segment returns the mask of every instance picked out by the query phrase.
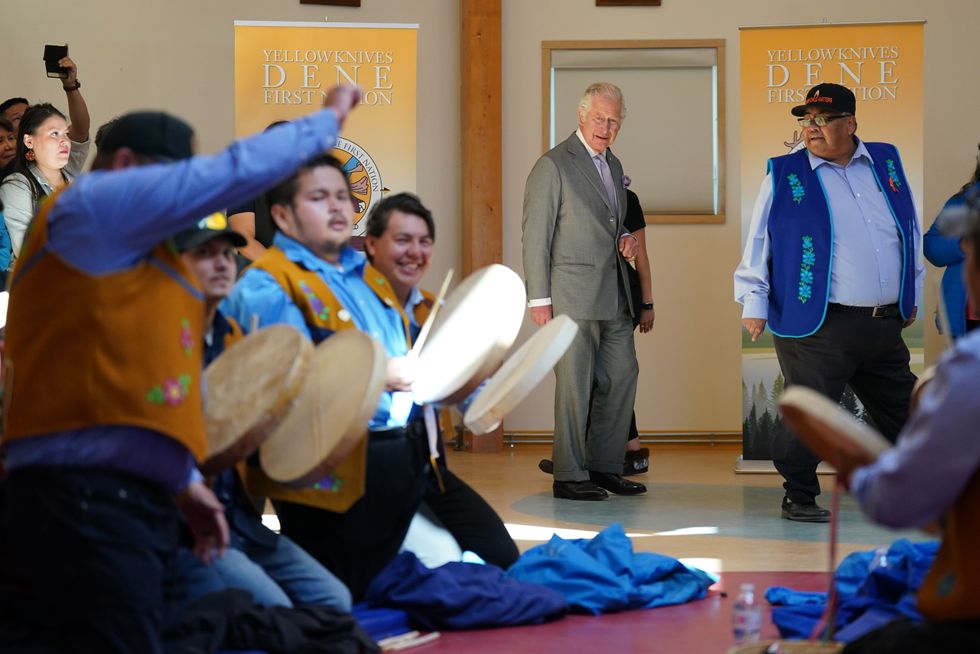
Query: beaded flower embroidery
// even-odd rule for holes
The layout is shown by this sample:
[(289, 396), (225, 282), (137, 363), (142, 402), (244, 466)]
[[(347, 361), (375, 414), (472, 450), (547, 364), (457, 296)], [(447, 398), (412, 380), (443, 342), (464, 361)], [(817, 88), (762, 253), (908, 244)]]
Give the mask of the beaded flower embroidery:
[(901, 182), (898, 176), (894, 161), (891, 159), (886, 159), (886, 165), (888, 173), (888, 181), (890, 189), (894, 192), (897, 193), (901, 187)]
[(326, 490), (334, 493), (338, 492), (343, 484), (343, 481), (338, 477), (332, 474), (331, 474), (313, 485), (314, 488), (320, 490)]
[(789, 174), (787, 178), (789, 182), (793, 197), (793, 201), (801, 205), (805, 195), (805, 191), (797, 175), (795, 174)]
[(800, 279), (798, 289), (798, 298), (801, 303), (805, 303), (811, 298), (812, 294), (813, 275), (812, 268), (816, 262), (815, 252), (813, 246), (813, 240), (811, 236), (803, 236), (802, 241), (803, 249), (801, 258), (800, 275)]
[(180, 344), (184, 351), (185, 355), (192, 356), (193, 350), (194, 340), (189, 320), (185, 317), (181, 317)]
[(176, 406), (182, 403), (184, 399), (188, 396), (192, 378), (188, 373), (175, 378), (169, 378), (163, 381), (162, 384), (155, 386), (146, 394), (146, 400), (154, 404), (165, 404), (169, 406)]
[(327, 320), (329, 313), (329, 308), (325, 306), (318, 296), (312, 290), (305, 281), (301, 280), (299, 284), (300, 289), (309, 301), (313, 311), (320, 320)]

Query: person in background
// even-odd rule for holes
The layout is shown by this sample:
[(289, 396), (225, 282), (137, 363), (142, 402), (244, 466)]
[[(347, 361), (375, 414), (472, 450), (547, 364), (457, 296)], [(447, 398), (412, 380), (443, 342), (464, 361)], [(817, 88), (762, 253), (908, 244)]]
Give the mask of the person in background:
[(17, 140), (16, 129), (8, 119), (0, 117), (0, 179), (2, 179), (4, 170), (11, 162), (15, 158)]
[(37, 212), (41, 199), (64, 187), (81, 172), (89, 151), (90, 118), (86, 102), (81, 94), (76, 65), (68, 56), (59, 61), (59, 65), (67, 71), (67, 76), (61, 80), (67, 99), (70, 121), (70, 125), (64, 114), (48, 102), (28, 107), (22, 98), (14, 98), (3, 103), (3, 115), (18, 129), (16, 154), (0, 184), (0, 198), (6, 207), (5, 220), (15, 259), (19, 252), (26, 229)]
[(2, 201), (0, 201), (0, 290), (6, 290), (7, 286), (7, 278), (8, 270), (12, 262), (12, 251), (10, 241), (3, 218), (3, 208)]
[[(938, 267), (945, 267), (941, 287), (951, 338), (956, 339), (980, 325), (980, 308), (968, 300), (963, 275), (962, 265), (966, 255), (961, 246), (960, 239), (943, 235), (938, 228), (938, 217), (923, 237), (924, 255), (929, 262)], [(955, 194), (948, 199), (942, 211), (955, 207), (965, 205), (965, 192), (980, 180), (980, 153), (978, 153), (976, 167), (970, 180)]]
[[(13, 127), (15, 134), (22, 116), (31, 103), (25, 98), (19, 97), (12, 97), (0, 103), (0, 116), (10, 122)], [(65, 91), (69, 93), (66, 86)]]
[[(638, 326), (641, 334), (649, 333), (653, 327), (655, 319), (655, 311), (653, 298), (651, 269), (645, 236), (645, 217), (638, 197), (632, 190), (626, 189), (627, 208), (624, 226), (637, 240), (635, 264), (627, 270), (634, 307), (639, 307), (639, 311), (635, 311), (633, 315), (634, 334)], [(641, 446), (634, 409), (632, 413), (624, 465), (623, 475), (646, 473), (649, 468), (649, 449)]]

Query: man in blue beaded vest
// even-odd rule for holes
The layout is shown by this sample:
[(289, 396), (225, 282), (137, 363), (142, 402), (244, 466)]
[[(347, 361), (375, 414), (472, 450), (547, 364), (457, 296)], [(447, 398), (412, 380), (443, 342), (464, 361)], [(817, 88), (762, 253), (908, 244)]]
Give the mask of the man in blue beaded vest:
[[(897, 148), (887, 143), (865, 143), (856, 137), (856, 104), (853, 92), (838, 84), (822, 83), (809, 90), (804, 103), (791, 109), (803, 129), (804, 149), (768, 160), (767, 173), (755, 205), (743, 257), (734, 277), (736, 301), (743, 305), (742, 324), (755, 341), (768, 324), (785, 384), (811, 387), (838, 402), (849, 384), (880, 431), (893, 442), (908, 417), (909, 401), (915, 378), (909, 368), (909, 351), (900, 334), (914, 321), (922, 296), (921, 231), (913, 200)], [(806, 522), (828, 522), (830, 513), (815, 503), (821, 489), (815, 472), (819, 460), (784, 426), (773, 435), (772, 454), (775, 466), (784, 479), (783, 518)]]

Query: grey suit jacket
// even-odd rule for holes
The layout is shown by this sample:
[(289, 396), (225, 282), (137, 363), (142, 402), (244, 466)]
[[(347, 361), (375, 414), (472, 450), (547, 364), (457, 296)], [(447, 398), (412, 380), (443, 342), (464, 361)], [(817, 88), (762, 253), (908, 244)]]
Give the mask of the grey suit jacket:
[[(620, 161), (608, 150), (607, 160), (617, 194), (618, 212), (611, 207), (595, 164), (576, 133), (542, 156), (536, 163), (526, 181), (522, 225), (523, 260), (528, 299), (552, 298), (554, 315), (563, 313), (580, 320), (607, 320), (616, 318), (619, 293), (616, 275), (622, 279), (623, 288), (628, 289), (627, 264), (618, 251), (618, 239), (623, 233), (627, 199), (622, 182), (623, 170)], [(629, 307), (633, 311), (629, 293), (624, 293)]]

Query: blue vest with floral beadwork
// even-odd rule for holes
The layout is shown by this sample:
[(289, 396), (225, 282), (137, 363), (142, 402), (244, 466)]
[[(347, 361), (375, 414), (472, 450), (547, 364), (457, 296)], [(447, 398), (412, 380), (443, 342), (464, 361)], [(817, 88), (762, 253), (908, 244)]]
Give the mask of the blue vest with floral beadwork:
[[(768, 169), (773, 185), (772, 203), (768, 223), (768, 231), (771, 242), (769, 265), (770, 292), (768, 326), (775, 335), (786, 337), (804, 337), (815, 333), (824, 322), (829, 295), (833, 255), (834, 229), (828, 200), (817, 172), (811, 168), (806, 149), (768, 160)], [(872, 170), (896, 223), (903, 249), (899, 307), (903, 318), (911, 316), (915, 303), (915, 265), (914, 222), (916, 218), (914, 204), (897, 149), (887, 143), (864, 143), (873, 160)]]

